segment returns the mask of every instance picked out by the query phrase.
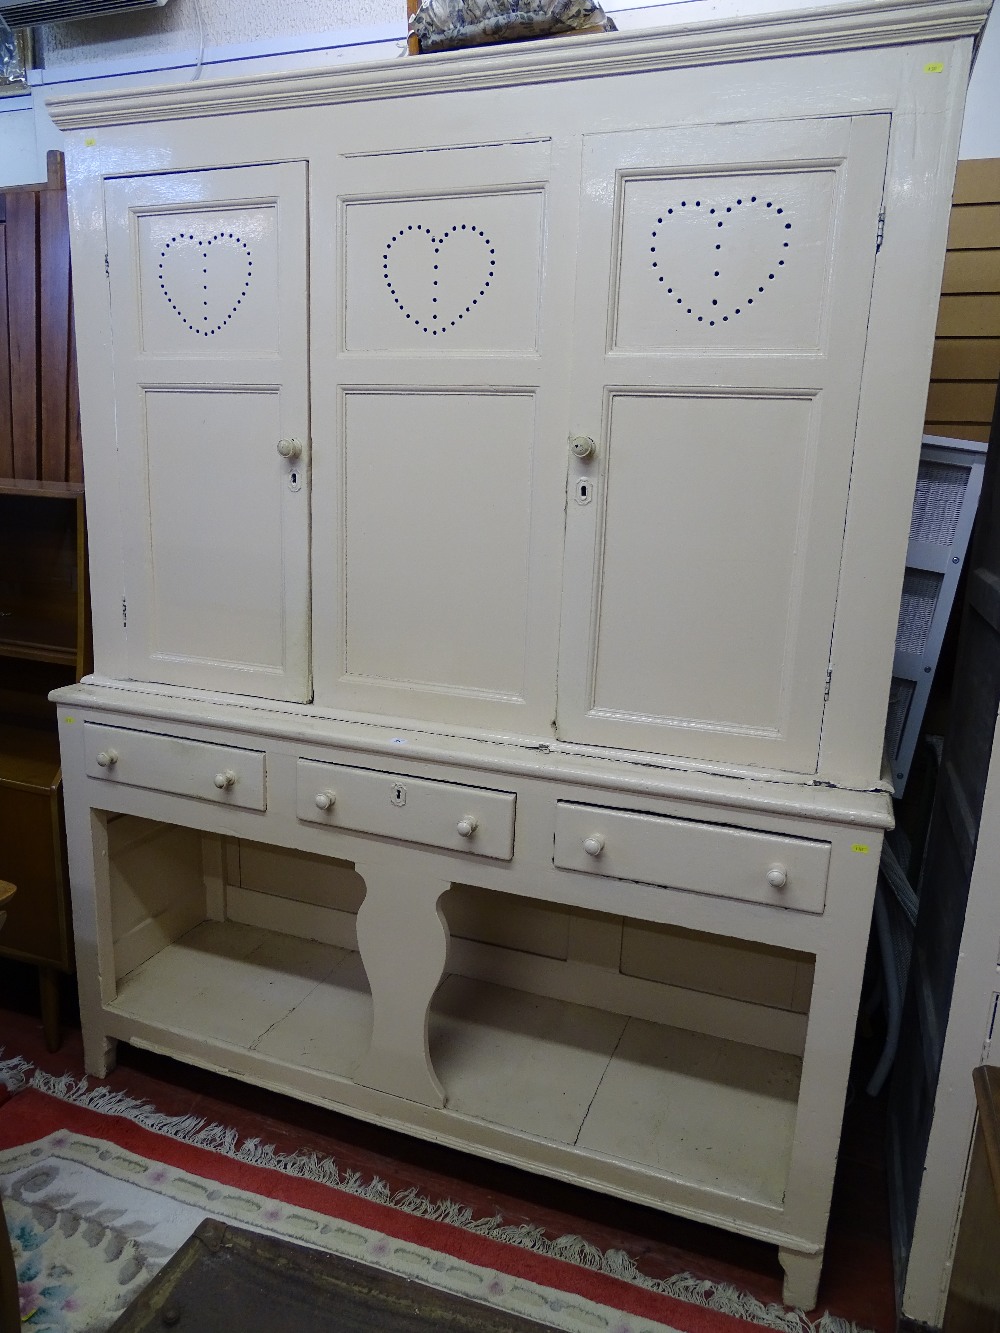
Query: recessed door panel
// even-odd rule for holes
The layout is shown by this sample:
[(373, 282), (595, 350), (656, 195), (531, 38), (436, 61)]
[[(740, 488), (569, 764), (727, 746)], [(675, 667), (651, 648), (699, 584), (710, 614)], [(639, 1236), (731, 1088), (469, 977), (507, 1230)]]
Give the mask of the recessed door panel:
[(118, 452), (123, 494), (134, 498), (122, 513), (125, 553), (123, 623), (132, 678), (297, 701), (309, 698), (309, 461), (306, 170), (302, 163), (114, 179), (106, 184), (109, 268), (118, 402)]
[[(280, 436), (279, 394), (275, 391), (147, 389), (144, 404), (147, 499), (152, 557), (149, 582), (148, 645), (151, 658), (170, 666), (251, 668), (278, 676), (285, 670), (282, 595), (286, 478), (273, 441)], [(212, 439), (210, 465), (206, 457), (205, 435)]]
[(187, 355), (217, 351), (228, 356), (238, 351), (275, 354), (278, 349), (278, 207), (273, 201), (248, 208), (221, 209), (210, 205), (197, 209), (142, 212), (137, 219), (137, 267), (140, 285), (142, 348), (145, 353)]
[(830, 250), (837, 176), (831, 167), (751, 173), (743, 169), (697, 176), (664, 174), (623, 179), (619, 243), (620, 251), (613, 345), (617, 351), (691, 347), (702, 349), (816, 349), (820, 343), (830, 277)]
[(590, 136), (585, 144), (580, 249), (595, 265), (578, 276), (571, 434), (594, 444), (570, 453), (557, 732), (561, 738), (733, 764), (815, 773), (821, 736), (886, 161), (888, 116), (862, 116), (740, 125), (712, 125)]
[(404, 688), (420, 686), (447, 692), (515, 701), (523, 699), (528, 595), (527, 555), (530, 535), (532, 446), (536, 403), (530, 393), (426, 392), (347, 393), (344, 413), (346, 449), (346, 676)]
[(606, 465), (604, 520), (600, 556), (602, 576), (595, 640), (593, 711), (651, 726), (667, 723), (715, 725), (773, 736), (782, 733), (796, 655), (788, 632), (797, 625), (815, 461), (814, 404), (808, 397), (679, 395), (615, 396), (611, 405)]
[(544, 195), (538, 189), (352, 202), (344, 209), (346, 244), (346, 346), (349, 351), (427, 350), (432, 343), (441, 352), (481, 350), (533, 351), (537, 345)]

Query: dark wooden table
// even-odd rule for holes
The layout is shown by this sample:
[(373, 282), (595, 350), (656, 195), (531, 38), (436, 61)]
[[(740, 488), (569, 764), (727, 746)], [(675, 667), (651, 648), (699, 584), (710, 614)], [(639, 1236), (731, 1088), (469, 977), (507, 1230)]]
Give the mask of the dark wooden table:
[(555, 1333), (554, 1329), (371, 1267), (329, 1254), (210, 1220), (205, 1221), (115, 1324), (108, 1333), (163, 1333), (164, 1329), (190, 1333), (305, 1333), (428, 1333), (432, 1330), (464, 1333)]

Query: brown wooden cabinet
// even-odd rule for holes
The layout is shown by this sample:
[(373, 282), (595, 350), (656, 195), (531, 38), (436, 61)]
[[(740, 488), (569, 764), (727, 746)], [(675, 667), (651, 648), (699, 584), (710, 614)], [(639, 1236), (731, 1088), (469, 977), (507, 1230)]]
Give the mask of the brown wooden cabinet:
[(62, 808), (61, 769), (50, 690), (79, 680), (90, 664), (85, 525), (69, 271), (68, 225), (61, 154), (49, 154), (49, 179), (42, 185), (0, 191), (0, 878), (18, 885), (0, 945), (0, 954), (39, 965), (45, 1039), (52, 1050), (59, 1044), (57, 972), (73, 970), (73, 955)]
[(0, 953), (39, 965), (43, 1019), (47, 1044), (53, 1049), (59, 1044), (57, 971), (72, 971), (73, 956), (65, 858), (60, 762), (53, 709), (46, 698), (51, 689), (79, 679), (85, 670), (89, 639), (83, 495), (81, 484), (0, 480), (0, 866), (3, 875), (20, 889), (10, 907)]

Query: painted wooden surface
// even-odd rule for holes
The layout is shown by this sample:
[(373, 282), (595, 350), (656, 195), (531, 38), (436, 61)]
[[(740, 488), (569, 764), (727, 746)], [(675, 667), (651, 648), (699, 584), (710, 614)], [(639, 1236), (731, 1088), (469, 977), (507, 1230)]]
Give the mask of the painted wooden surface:
[[(105, 1071), (123, 1038), (428, 1137), (765, 1238), (778, 1245), (790, 1303), (815, 1304), (882, 829), (890, 822), (880, 743), (930, 351), (963, 89), (983, 6), (923, 0), (916, 29), (908, 6), (603, 37), (180, 90), (142, 90), (53, 108), (77, 142), (71, 159), (78, 290), (96, 319), (83, 373), (100, 649), (93, 682), (60, 695), (87, 1068)], [(139, 732), (162, 755), (246, 750), (263, 756), (267, 802), (242, 804), (183, 781), (117, 782), (87, 754), (91, 726)], [(233, 215), (232, 236), (278, 200), (263, 252), (278, 255), (276, 301), (252, 320), (240, 300), (190, 316), (203, 214)], [(263, 409), (219, 453), (234, 495), (201, 489), (200, 468), (236, 388), (310, 409), (298, 446), (242, 464), (240, 442), (278, 431)], [(658, 931), (732, 972), (715, 988), (657, 960)], [(172, 403), (190, 393), (201, 403), (187, 432)], [(493, 894), (511, 920), (500, 929), (481, 905)], [(306, 205), (298, 225), (281, 225), (287, 198)], [(136, 402), (169, 399), (163, 426)], [(103, 217), (113, 232), (108, 305)], [(280, 643), (294, 669), (266, 673)], [(272, 609), (289, 595), (281, 636)]]
[(265, 809), (265, 763), (263, 753), (249, 749), (207, 745), (124, 729), (87, 724), (85, 728), (87, 743), (87, 774), (100, 781), (130, 784), (225, 802), (258, 810)]
[[(191, 393), (145, 389), (162, 463), (149, 472), (154, 490), (121, 528), (113, 511), (94, 525), (94, 564), (109, 592), (96, 613), (97, 666), (103, 676), (175, 680), (274, 697), (307, 697), (310, 660), (318, 705), (381, 717), (642, 750), (869, 786), (880, 778), (883, 705), (873, 680), (889, 680), (891, 580), (869, 579), (869, 542), (880, 544), (880, 565), (900, 561), (896, 499), (905, 489), (914, 370), (872, 324), (904, 324), (927, 347), (931, 314), (916, 298), (937, 280), (945, 207), (898, 184), (926, 176), (900, 132), (889, 145), (890, 194), (884, 191), (884, 99), (873, 90), (911, 80), (942, 134), (955, 131), (952, 111), (965, 76), (954, 62), (936, 83), (917, 64), (917, 53), (868, 51), (789, 68), (778, 102), (762, 64), (718, 65), (746, 124), (720, 126), (696, 66), (629, 76), (629, 100), (611, 118), (587, 87), (568, 79), (543, 94), (529, 81), (509, 107), (504, 140), (449, 131), (429, 105), (412, 117), (402, 138), (386, 104), (366, 101), (363, 117), (337, 102), (357, 93), (352, 74), (326, 90), (324, 107), (287, 107), (309, 167), (311, 456), (301, 492), (269, 488), (262, 436), (279, 425), (253, 409), (253, 463), (225, 436), (227, 477), (241, 476), (240, 499), (203, 488), (200, 461), (208, 445), (178, 419)], [(731, 184), (805, 237), (793, 264), (815, 320), (774, 339), (766, 322), (797, 240), (686, 353), (674, 342), (629, 350), (661, 304), (654, 238), (639, 246), (643, 212), (676, 183)], [(188, 132), (194, 121), (177, 121), (169, 161), (200, 168), (156, 175), (164, 220), (203, 209), (207, 180), (235, 182), (266, 154), (278, 156), (286, 131), (259, 117), (245, 135), (239, 117), (213, 117), (211, 137)], [(138, 338), (139, 299), (126, 296), (133, 278), (124, 203), (152, 182), (145, 160), (163, 137), (141, 122), (104, 186), (99, 142), (74, 186), (81, 219), (109, 212), (112, 307), (120, 300)], [(95, 433), (125, 430), (109, 413), (115, 383), (108, 377), (122, 342), (104, 327), (89, 346), (86, 407)], [(462, 55), (446, 65), (462, 92), (466, 125), (492, 119), (491, 56)], [(92, 492), (147, 494), (143, 450), (90, 462)], [(750, 278), (755, 248), (765, 243), (749, 211), (738, 229), (730, 217), (729, 282)], [(97, 321), (105, 321), (108, 283), (96, 234), (90, 263), (79, 277)], [(170, 531), (187, 534), (160, 554), (154, 579), (148, 503), (160, 503)], [(197, 558), (202, 615), (183, 615), (188, 562)], [(697, 569), (698, 578), (649, 582), (659, 559)], [(215, 337), (250, 338), (251, 310), (240, 307)], [(593, 280), (592, 250), (607, 253), (616, 226), (615, 268)], [(537, 53), (516, 52), (507, 72), (537, 76)], [(152, 307), (193, 335), (154, 282)], [(721, 469), (745, 502), (733, 510), (714, 483)], [(428, 199), (424, 150), (434, 146), (436, 201)], [(608, 43), (625, 71), (637, 38)], [(788, 199), (758, 197), (753, 182), (785, 185)], [(295, 593), (279, 626), (274, 599), (287, 584)], [(215, 380), (207, 405), (228, 411), (233, 403)], [(221, 647), (219, 605), (231, 606), (232, 628)], [(883, 200), (893, 242), (877, 249)], [(134, 115), (149, 116), (148, 91), (134, 96)], [(434, 335), (434, 314), (448, 306), (447, 332)], [(653, 555), (638, 534), (655, 529), (661, 548)], [(304, 543), (311, 542), (312, 584), (302, 573)], [(571, 440), (594, 439), (588, 457), (572, 453)], [(714, 447), (684, 450), (692, 429)], [(305, 289), (294, 279), (281, 285), (283, 300)], [(621, 325), (606, 346), (601, 331), (612, 317)], [(576, 346), (559, 335), (572, 318)]]
[[(821, 1257), (823, 1223), (816, 1225), (816, 1199), (828, 1199), (839, 1118), (828, 1113), (832, 1082), (846, 1077), (852, 1037), (843, 1020), (843, 989), (860, 985), (857, 901), (870, 893), (886, 797), (869, 795), (866, 823), (803, 819), (787, 810), (739, 816), (745, 833), (830, 847), (828, 902), (822, 914), (563, 869), (551, 856), (559, 801), (588, 791), (540, 773), (506, 783), (518, 798), (515, 855), (509, 862), (313, 824), (298, 817), (295, 775), (300, 758), (330, 750), (314, 729), (311, 747), (290, 739), (267, 742), (267, 811), (93, 777), (71, 795), (73, 826), (90, 832), (74, 844), (73, 876), (81, 941), (81, 973), (90, 1066), (107, 1064), (106, 1044), (120, 1037), (227, 1068), (249, 1078), (418, 1132), (774, 1239), (791, 1255), (810, 1255), (814, 1277)], [(667, 1050), (691, 1049), (678, 1094), (681, 1120), (710, 1086), (719, 1108), (702, 1140), (685, 1135), (691, 1157), (675, 1158), (674, 1121), (660, 1136), (643, 1129), (631, 1159), (611, 1142), (588, 1149), (542, 1133), (544, 1107), (551, 1097), (552, 1069), (578, 1086), (582, 1105), (600, 1089), (610, 1125), (660, 1077)], [(718, 942), (756, 938), (759, 948), (740, 962), (758, 981), (736, 985), (737, 998), (707, 994), (640, 975), (608, 941), (621, 940), (608, 908), (631, 919), (701, 931)], [(537, 908), (561, 903), (584, 911), (562, 958), (514, 948), (457, 947), (435, 907), (458, 878)], [(326, 913), (322, 882), (274, 895), (265, 891), (281, 870), (282, 845), (358, 868)], [(667, 1033), (621, 1062), (621, 1092), (606, 1072), (588, 1085), (573, 1049), (607, 1024), (611, 1033)], [(251, 888), (215, 882), (220, 858), (206, 858), (199, 829), (271, 849), (272, 871), (250, 871)], [(85, 730), (127, 693), (89, 687), (63, 700), (65, 761), (87, 745)], [(764, 979), (796, 958), (816, 961), (808, 1023), (803, 1025), (792, 999), (769, 1000)], [(796, 1070), (794, 1084), (729, 1080), (734, 1044), (755, 1070)], [(637, 798), (625, 787), (616, 800), (671, 818), (685, 807), (674, 798)], [(184, 741), (240, 748), (238, 731), (182, 727)], [(701, 800), (696, 812), (726, 839), (732, 814)], [(741, 1175), (739, 1161), (784, 1164), (784, 1204), (777, 1176)], [(745, 1124), (755, 1124), (753, 1154), (719, 1157), (718, 1133), (730, 1144), (746, 1142)], [(502, 1110), (503, 1068), (524, 1071)], [(481, 1070), (508, 1040), (513, 1044), (488, 1081)], [(412, 760), (394, 770), (420, 779), (434, 769)], [(361, 890), (360, 956), (349, 931)], [(497, 778), (469, 767), (463, 776), (482, 788)], [(224, 998), (250, 990), (253, 1002), (233, 1007)], [(139, 718), (116, 715), (132, 731)], [(128, 819), (89, 813), (120, 810)]]
[(564, 434), (568, 347), (564, 334), (576, 254), (571, 243), (577, 206), (573, 166), (547, 130), (505, 132), (502, 142), (439, 142), (434, 153), (434, 182), (430, 193), (425, 155), (380, 124), (318, 166), (313, 199), (332, 265), (326, 280), (314, 269), (315, 281), (341, 285), (341, 298), (318, 330), (313, 353), (335, 368), (328, 386), (313, 385), (314, 433), (340, 439), (340, 447), (317, 453), (314, 481), (314, 671), (317, 702), (341, 708), (551, 736), (555, 706), (562, 536), (558, 521), (565, 495)]
[(308, 561), (307, 245), (305, 171), (301, 162), (275, 166), (116, 180), (107, 185), (108, 264), (117, 383), (134, 387), (118, 396), (123, 493), (136, 498), (122, 512), (126, 575), (121, 624), (127, 634), (130, 674), (137, 679), (207, 686), (294, 700), (309, 698)]
[[(568, 738), (713, 759), (733, 758), (806, 772), (816, 767), (822, 719), (884, 174), (888, 122), (876, 117), (636, 132), (589, 137), (584, 156), (580, 251), (603, 263), (579, 275), (572, 430), (598, 441), (594, 455), (572, 463), (567, 523), (567, 569), (578, 572), (564, 598), (559, 734)], [(655, 573), (684, 566), (693, 576), (674, 580)], [(593, 502), (581, 503), (580, 485), (593, 489)]]
[(317, 764), (300, 761), (297, 771), (297, 809), (299, 818), (333, 829), (346, 828), (408, 842), (424, 843), (508, 860), (513, 854), (515, 802), (514, 793), (491, 792), (450, 783), (415, 781), (405, 776), (331, 764)]
[(639, 880), (773, 904), (798, 910), (823, 911), (829, 862), (829, 846), (818, 841), (763, 837), (741, 830), (614, 811), (560, 801), (556, 817), (554, 862), (557, 866), (616, 879)]

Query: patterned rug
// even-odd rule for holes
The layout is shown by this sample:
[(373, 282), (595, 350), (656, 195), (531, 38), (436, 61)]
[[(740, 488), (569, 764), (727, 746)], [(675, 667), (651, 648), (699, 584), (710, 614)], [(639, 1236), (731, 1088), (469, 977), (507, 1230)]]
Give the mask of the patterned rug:
[(571, 1333), (745, 1333), (750, 1325), (792, 1333), (859, 1333), (852, 1324), (827, 1315), (816, 1321), (778, 1305), (766, 1305), (744, 1293), (682, 1275), (664, 1281), (645, 1277), (622, 1252), (602, 1252), (575, 1236), (549, 1240), (538, 1227), (505, 1225), (499, 1217), (478, 1218), (461, 1205), (424, 1198), (415, 1189), (392, 1193), (384, 1182), (341, 1171), (332, 1159), (309, 1154), (279, 1154), (258, 1139), (239, 1140), (234, 1131), (190, 1117), (172, 1117), (107, 1088), (68, 1078), (58, 1080), (17, 1060), (0, 1063), (0, 1079), (16, 1091), (0, 1108), (0, 1190), (15, 1252), (24, 1328), (35, 1333), (102, 1333), (207, 1216), (363, 1262)]

